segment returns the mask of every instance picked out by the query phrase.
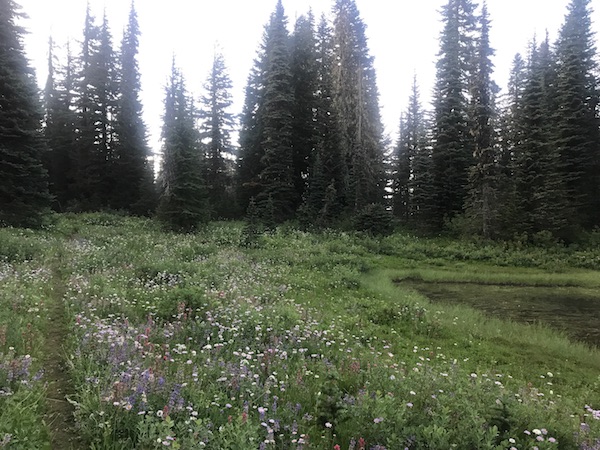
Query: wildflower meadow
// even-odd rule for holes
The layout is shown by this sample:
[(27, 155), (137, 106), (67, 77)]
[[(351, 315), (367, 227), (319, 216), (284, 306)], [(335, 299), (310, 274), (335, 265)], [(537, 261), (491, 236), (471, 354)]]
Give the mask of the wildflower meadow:
[(251, 246), (244, 240), (242, 224), (214, 223), (194, 234), (164, 233), (152, 221), (97, 214), (60, 217), (50, 229), (38, 233), (1, 229), (0, 300), (0, 449), (47, 449), (54, 429), (48, 409), (46, 365), (52, 302), (60, 302), (68, 328), (55, 355), (64, 359), (74, 434), (91, 450), (143, 449), (336, 449), (340, 450), (409, 449), (600, 449), (600, 352), (569, 340), (544, 328), (505, 323), (461, 308), (434, 306), (416, 292), (381, 281), (393, 263), (408, 269), (417, 263), (400, 253), (421, 245), (399, 236), (379, 239), (340, 232), (315, 234), (287, 228), (257, 236)]

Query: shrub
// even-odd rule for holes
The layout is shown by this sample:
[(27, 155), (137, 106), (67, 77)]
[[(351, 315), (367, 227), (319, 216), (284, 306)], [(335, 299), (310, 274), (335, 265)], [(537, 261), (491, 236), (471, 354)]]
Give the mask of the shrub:
[(393, 215), (383, 204), (370, 204), (361, 210), (354, 218), (354, 225), (357, 230), (366, 232), (373, 235), (388, 235), (392, 233), (393, 229)]
[(36, 256), (43, 253), (42, 245), (36, 240), (31, 239), (27, 231), (17, 232), (15, 230), (8, 228), (10, 229), (0, 229), (0, 261), (13, 262), (19, 262), (32, 259)]

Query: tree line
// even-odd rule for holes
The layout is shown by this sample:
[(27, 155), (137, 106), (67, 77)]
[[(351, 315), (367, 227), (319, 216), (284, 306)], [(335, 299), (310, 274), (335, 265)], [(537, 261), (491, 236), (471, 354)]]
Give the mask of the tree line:
[[(332, 20), (308, 13), (297, 18), (291, 32), (281, 0), (277, 4), (267, 24), (247, 82), (245, 104), (238, 122), (231, 112), (231, 83), (223, 56), (216, 54), (200, 100), (191, 95), (175, 60), (165, 89), (161, 163), (158, 177), (154, 177), (142, 114), (140, 75), (137, 62), (140, 31), (134, 4), (118, 51), (114, 50), (106, 15), (98, 26), (88, 6), (81, 45), (75, 56), (68, 47), (66, 60), (57, 65), (50, 42), (49, 73), (40, 109), (33, 75), (24, 56), (14, 0), (0, 0), (0, 57), (11, 64), (2, 64), (0, 79), (6, 80), (0, 116), (2, 139), (0, 222), (11, 225), (36, 225), (50, 206), (57, 211), (121, 210), (131, 214), (153, 215), (173, 229), (190, 230), (209, 220), (245, 217), (269, 227), (292, 219), (315, 228), (342, 227), (377, 228), (394, 218), (405, 226), (435, 233), (449, 227), (488, 238), (528, 237), (546, 233), (566, 241), (600, 224), (600, 131), (596, 55), (592, 30), (590, 0), (571, 0), (557, 42), (532, 40), (527, 56), (516, 55), (508, 88), (503, 95), (493, 80), (493, 50), (489, 37), (491, 22), (485, 3), (479, 6), (471, 0), (448, 0), (442, 11), (443, 27), (431, 112), (422, 107), (416, 76), (407, 108), (400, 121), (398, 142), (392, 147), (383, 134), (375, 70), (366, 37), (366, 28), (354, 0), (334, 0)], [(231, 143), (233, 134), (239, 133), (239, 147)]]
[(432, 113), (428, 114), (420, 105), (418, 88), (415, 81), (409, 106), (400, 123), (400, 137), (395, 149), (394, 194), (394, 212), (405, 223), (438, 231), (449, 225), (469, 234), (479, 234), (489, 238), (533, 238), (540, 235), (550, 235), (565, 241), (572, 241), (580, 231), (600, 226), (600, 136), (598, 75), (597, 56), (592, 29), (590, 0), (571, 0), (557, 40), (552, 44), (547, 35), (540, 41), (534, 38), (525, 57), (519, 54), (514, 57), (508, 89), (502, 96), (493, 80), (493, 50), (489, 41), (490, 20), (485, 3), (479, 11), (471, 0), (449, 0), (443, 10), (444, 29), (441, 38)]

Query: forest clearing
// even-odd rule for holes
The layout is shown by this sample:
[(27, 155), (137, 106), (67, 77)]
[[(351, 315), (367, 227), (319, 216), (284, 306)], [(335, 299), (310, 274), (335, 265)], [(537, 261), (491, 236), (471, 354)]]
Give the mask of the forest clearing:
[[(600, 446), (599, 380), (600, 354), (597, 348), (571, 340), (541, 324), (525, 325), (485, 316), (469, 307), (436, 303), (392, 280), (421, 272), (421, 278), (487, 277), (492, 283), (518, 269), (526, 282), (598, 288), (599, 251), (528, 247), (508, 249), (496, 244), (480, 245), (400, 234), (379, 238), (344, 232), (311, 233), (283, 227), (247, 240), (241, 223), (213, 223), (195, 234), (166, 233), (153, 221), (100, 213), (62, 216), (47, 230), (0, 229), (2, 265), (0, 280), (0, 447), (15, 449), (48, 448), (57, 431), (63, 439), (73, 438), (72, 448), (115, 449), (201, 448), (220, 449), (447, 449), (451, 448), (504, 449), (591, 449)], [(53, 383), (63, 387), (66, 402), (49, 394)], [(64, 371), (48, 370), (49, 358), (57, 358)]]
[[(157, 99), (165, 108), (152, 130), (147, 127), (148, 71), (141, 73), (141, 49), (148, 49), (148, 34), (169, 35), (147, 17), (163, 18), (164, 4), (131, 1), (122, 34), (114, 39), (108, 14), (99, 15), (87, 2), (79, 33), (64, 46), (49, 39), (43, 88), (24, 46), (28, 20), (16, 0), (0, 0), (0, 450), (145, 450), (169, 448), (185, 450), (600, 450), (600, 78), (591, 0), (569, 0), (556, 39), (532, 37), (514, 57), (505, 88), (494, 82), (493, 18), (486, 1), (447, 0), (436, 13), (441, 26), (430, 105), (425, 104), (417, 74), (413, 75), (407, 106), (399, 119), (395, 143), (382, 119), (380, 103), (398, 103), (398, 98), (381, 98), (369, 31), (355, 0), (334, 0), (329, 13), (316, 18), (311, 8), (290, 21), (283, 0), (275, 0), (246, 79), (243, 106), (233, 112), (233, 86), (224, 54), (215, 49), (202, 94), (191, 93), (189, 79), (174, 56)], [(209, 2), (187, 2), (174, 8), (181, 17), (202, 3), (204, 22), (230, 23), (209, 15)], [(395, 2), (418, 28), (412, 2)], [(61, 14), (75, 24), (76, 10), (51, 4)], [(509, 7), (507, 0), (493, 0), (496, 14)], [(393, 53), (399, 71), (412, 66)], [(388, 42), (395, 49), (418, 42)]]

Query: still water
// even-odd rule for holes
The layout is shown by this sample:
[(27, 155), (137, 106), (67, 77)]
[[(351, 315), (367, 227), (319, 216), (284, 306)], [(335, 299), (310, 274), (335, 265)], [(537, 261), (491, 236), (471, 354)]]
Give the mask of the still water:
[(401, 281), (403, 285), (411, 287), (428, 297), (431, 301), (466, 304), (493, 316), (529, 323), (539, 322), (564, 332), (572, 338), (600, 347), (600, 292), (590, 289), (571, 287), (532, 287), (489, 285), (462, 283), (433, 283), (409, 281)]

